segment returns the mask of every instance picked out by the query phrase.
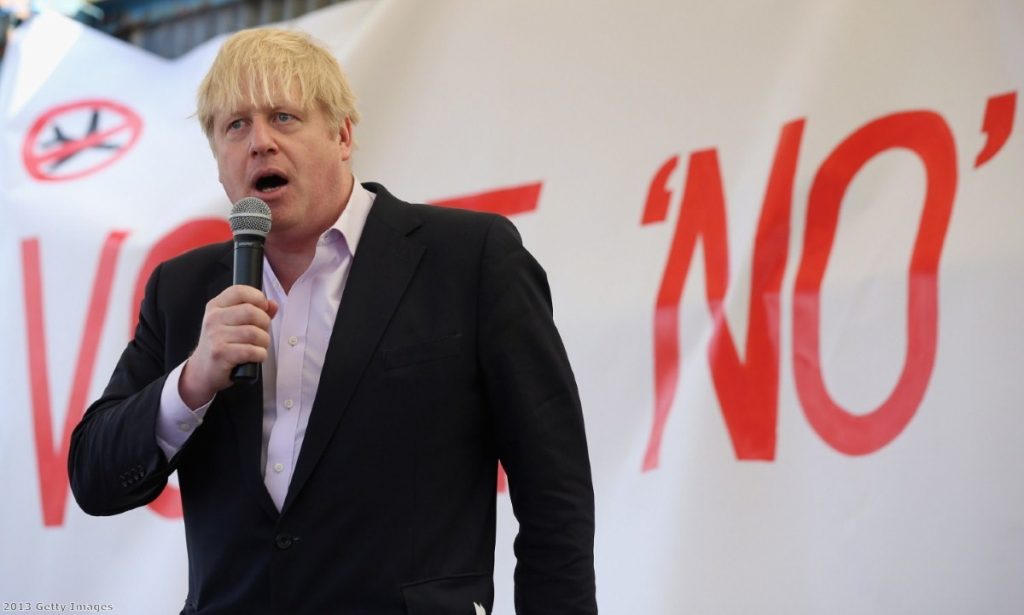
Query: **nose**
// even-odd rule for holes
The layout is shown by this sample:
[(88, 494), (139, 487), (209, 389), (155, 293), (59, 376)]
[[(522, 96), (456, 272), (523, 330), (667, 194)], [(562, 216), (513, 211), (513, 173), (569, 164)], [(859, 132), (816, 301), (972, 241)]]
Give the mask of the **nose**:
[(277, 152), (277, 147), (272, 128), (267, 121), (257, 116), (253, 121), (250, 131), (250, 139), (249, 150), (250, 156), (254, 158), (263, 155)]

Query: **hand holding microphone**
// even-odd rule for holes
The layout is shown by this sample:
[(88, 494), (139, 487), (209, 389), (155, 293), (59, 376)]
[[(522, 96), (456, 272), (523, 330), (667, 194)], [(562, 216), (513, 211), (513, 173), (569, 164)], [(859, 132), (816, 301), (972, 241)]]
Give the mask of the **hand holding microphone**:
[(258, 379), (259, 365), (266, 359), (270, 341), (270, 323), (277, 310), (277, 304), (267, 300), (262, 292), (263, 244), (271, 226), (270, 210), (266, 203), (254, 196), (240, 199), (233, 207), (229, 220), (234, 236), (234, 255), (233, 284), (207, 303), (197, 347), (187, 362), (179, 380), (179, 394), (189, 407), (196, 408), (206, 403), (219, 391), (236, 382), (253, 383)]

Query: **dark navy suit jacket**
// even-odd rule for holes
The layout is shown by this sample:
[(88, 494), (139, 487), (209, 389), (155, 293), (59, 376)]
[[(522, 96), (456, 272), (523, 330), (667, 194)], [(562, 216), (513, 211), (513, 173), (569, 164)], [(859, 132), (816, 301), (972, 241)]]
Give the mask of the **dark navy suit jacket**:
[(503, 217), (400, 202), (379, 185), (367, 185), (377, 196), (369, 214), (338, 313), (304, 441), (282, 511), (274, 507), (261, 477), (262, 402), (260, 385), (236, 385), (219, 393), (201, 425), (174, 459), (167, 460), (155, 441), (155, 424), (165, 375), (189, 356), (197, 341), (205, 304), (231, 283), (232, 244), (208, 245), (161, 264), (149, 279), (137, 329), (101, 398), (88, 409), (72, 436), (68, 470), (75, 499), (88, 514), (111, 515), (147, 504), (162, 491), (171, 472), (178, 470), (188, 550), (189, 590), (183, 613), (233, 613), (474, 614), (474, 602), (492, 612), (497, 460), (501, 460), (508, 474), (511, 500), (521, 527), (516, 542), (516, 604), (519, 615), (596, 613), (593, 558), (593, 492), (581, 408), (573, 375), (553, 321), (546, 274), (522, 245), (516, 229)]

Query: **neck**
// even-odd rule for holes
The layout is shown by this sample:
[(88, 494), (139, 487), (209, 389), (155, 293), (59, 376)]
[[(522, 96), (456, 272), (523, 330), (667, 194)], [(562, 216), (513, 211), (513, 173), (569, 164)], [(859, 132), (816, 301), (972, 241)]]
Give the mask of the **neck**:
[(297, 279), (307, 270), (315, 255), (316, 249), (316, 238), (311, 241), (293, 244), (277, 245), (268, 241), (265, 247), (265, 252), (267, 259), (284, 291), (287, 294)]

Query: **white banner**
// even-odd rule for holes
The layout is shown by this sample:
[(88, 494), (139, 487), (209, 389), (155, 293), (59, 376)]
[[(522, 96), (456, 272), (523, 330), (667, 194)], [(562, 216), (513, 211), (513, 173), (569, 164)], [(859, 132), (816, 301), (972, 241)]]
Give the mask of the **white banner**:
[[(556, 313), (583, 397), (596, 488), (598, 602), (610, 614), (746, 613), (1018, 613), (1024, 603), (1024, 377), (1024, 326), (1017, 311), (1024, 302), (1024, 141), (1019, 100), (1024, 81), (1024, 7), (1018, 1), (946, 2), (781, 1), (772, 3), (358, 0), (308, 15), (297, 23), (330, 45), (352, 78), (364, 120), (357, 128), (356, 174), (405, 198), (509, 214), (550, 276)], [(0, 283), (8, 292), (1, 304), (0, 413), (0, 597), (4, 610), (177, 614), (185, 598), (187, 569), (179, 503), (173, 486), (153, 505), (113, 518), (88, 518), (70, 498), (65, 467), (70, 431), (104, 386), (132, 330), (142, 285), (155, 263), (198, 244), (226, 238), (227, 201), (217, 181), (214, 160), (192, 114), (195, 92), (220, 40), (169, 62), (55, 15), (41, 15), (16, 32), (0, 71)], [(514, 523), (505, 493), (500, 493), (495, 613), (511, 613)]]

